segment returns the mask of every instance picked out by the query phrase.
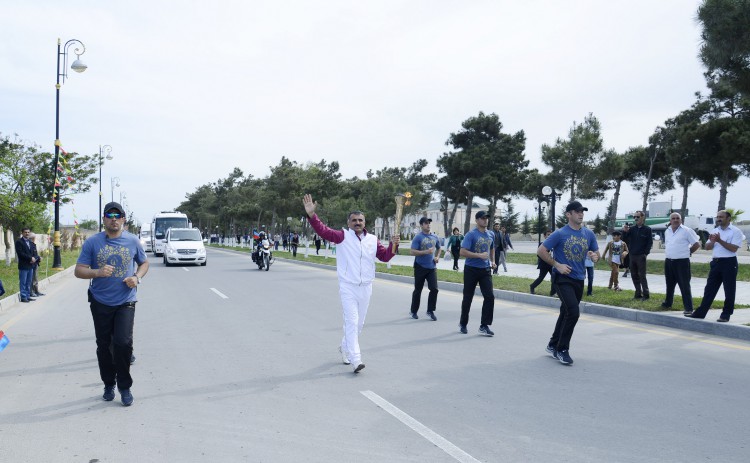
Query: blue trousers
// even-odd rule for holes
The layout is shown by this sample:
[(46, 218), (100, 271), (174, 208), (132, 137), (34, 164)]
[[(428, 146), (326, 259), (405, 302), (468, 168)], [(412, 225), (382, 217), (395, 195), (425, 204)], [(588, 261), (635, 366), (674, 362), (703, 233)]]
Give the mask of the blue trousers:
[(28, 299), (30, 296), (31, 287), (33, 276), (33, 267), (28, 269), (19, 269), (19, 276), (20, 294), (22, 299)]

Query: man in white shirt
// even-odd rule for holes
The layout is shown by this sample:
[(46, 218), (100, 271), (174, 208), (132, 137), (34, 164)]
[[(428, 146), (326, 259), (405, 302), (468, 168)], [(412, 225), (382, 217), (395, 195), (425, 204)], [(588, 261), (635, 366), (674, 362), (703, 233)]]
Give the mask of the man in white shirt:
[(690, 257), (700, 246), (697, 236), (693, 230), (683, 225), (680, 213), (671, 213), (670, 218), (670, 223), (665, 232), (665, 258), (664, 271), (666, 283), (666, 297), (661, 306), (666, 309), (672, 308), (675, 286), (679, 286), (683, 301), (684, 315), (692, 314), (693, 307), (690, 283), (691, 278)]
[(728, 322), (733, 313), (735, 297), (738, 268), (737, 251), (745, 238), (741, 230), (731, 224), (731, 215), (725, 210), (719, 210), (716, 217), (716, 227), (709, 236), (709, 240), (706, 244), (706, 250), (713, 250), (709, 273), (701, 305), (687, 317), (704, 319), (712, 304), (720, 286), (724, 286), (725, 298), (722, 312), (717, 322)]

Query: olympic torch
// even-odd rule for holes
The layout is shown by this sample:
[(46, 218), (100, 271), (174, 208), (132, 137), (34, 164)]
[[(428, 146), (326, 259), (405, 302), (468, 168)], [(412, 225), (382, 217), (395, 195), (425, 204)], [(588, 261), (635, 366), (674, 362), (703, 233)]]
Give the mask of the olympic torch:
[[(402, 219), (403, 209), (407, 199), (406, 195), (400, 193), (395, 196), (396, 208), (395, 222), (394, 226), (395, 230), (395, 233), (400, 235), (400, 224)], [(397, 251), (395, 242), (392, 245), (392, 252), (395, 253)]]

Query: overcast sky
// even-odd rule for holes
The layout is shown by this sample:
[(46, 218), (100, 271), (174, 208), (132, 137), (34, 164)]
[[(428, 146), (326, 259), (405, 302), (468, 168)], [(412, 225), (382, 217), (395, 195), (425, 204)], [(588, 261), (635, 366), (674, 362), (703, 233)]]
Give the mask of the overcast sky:
[[(450, 133), (459, 130), (461, 122), (481, 111), (498, 114), (506, 132), (526, 131), (526, 155), (533, 167), (549, 171), (541, 162), (541, 145), (566, 136), (570, 127), (591, 112), (601, 121), (605, 147), (620, 150), (645, 143), (656, 127), (694, 103), (694, 92), (706, 90), (697, 56), (701, 30), (695, 19), (699, 0), (561, 1), (553, 0), (425, 1), (287, 1), (219, 0), (215, 2), (132, 0), (124, 2), (34, 0), (30, 2), (4, 2), (0, 44), (0, 131), (54, 150), (56, 40), (81, 39), (87, 50), (81, 58), (90, 67), (82, 75), (71, 71), (61, 91), (61, 140), (65, 150), (98, 154), (99, 145), (111, 144), (114, 158), (103, 166), (105, 203), (110, 196), (111, 177), (120, 178), (114, 196), (126, 195), (128, 208), (142, 221), (148, 221), (156, 211), (174, 208), (198, 186), (226, 177), (235, 166), (256, 177), (266, 177), (283, 156), (299, 162), (339, 161), (343, 177), (364, 176), (369, 169), (411, 165), (417, 158), (427, 158), (432, 172)], [(98, 217), (98, 190), (62, 208), (62, 223), (72, 223), (74, 208), (79, 221)], [(713, 213), (718, 202), (718, 189), (692, 187), (688, 205), (692, 213)], [(750, 190), (750, 182), (745, 178), (730, 189), (727, 204), (738, 209)], [(640, 197), (627, 185), (618, 215), (640, 207)], [(589, 202), (589, 218), (605, 213), (606, 203)], [(515, 210), (534, 215), (532, 202), (518, 199)], [(677, 191), (656, 197), (679, 206), (682, 194)]]

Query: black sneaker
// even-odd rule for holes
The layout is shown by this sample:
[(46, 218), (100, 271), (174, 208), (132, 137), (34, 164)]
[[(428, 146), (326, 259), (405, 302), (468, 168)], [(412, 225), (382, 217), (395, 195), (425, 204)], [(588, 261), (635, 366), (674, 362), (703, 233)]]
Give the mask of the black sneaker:
[(548, 345), (546, 348), (546, 352), (550, 354), (553, 358), (557, 358), (557, 355), (556, 350), (552, 345)]
[(433, 311), (428, 311), (426, 312), (428, 317), (431, 318), (432, 321), (436, 321), (437, 319)]
[(104, 393), (102, 397), (103, 401), (113, 401), (115, 397), (115, 386), (107, 386), (105, 385), (104, 389)]
[(530, 294), (535, 294), (535, 289), (534, 287), (530, 285)]
[(121, 402), (123, 406), (131, 406), (134, 400), (134, 398), (132, 394), (129, 389), (122, 389), (121, 391), (120, 389)]
[(361, 370), (365, 368), (365, 366), (363, 363), (359, 363), (355, 368), (354, 366), (353, 372), (356, 374), (360, 372)]
[(568, 350), (562, 350), (557, 352), (556, 353), (556, 357), (560, 362), (561, 363), (566, 365), (570, 365), (574, 363), (573, 359), (570, 356)]
[(413, 319), (417, 319), (419, 318), (417, 314), (418, 313), (410, 312), (410, 317)]
[(462, 334), (466, 334), (468, 333), (466, 325), (461, 325), (460, 323), (459, 327)]
[(494, 332), (486, 325), (480, 325), (479, 329), (479, 333), (486, 336), (494, 336)]

